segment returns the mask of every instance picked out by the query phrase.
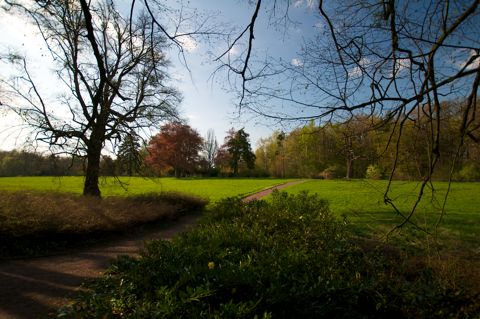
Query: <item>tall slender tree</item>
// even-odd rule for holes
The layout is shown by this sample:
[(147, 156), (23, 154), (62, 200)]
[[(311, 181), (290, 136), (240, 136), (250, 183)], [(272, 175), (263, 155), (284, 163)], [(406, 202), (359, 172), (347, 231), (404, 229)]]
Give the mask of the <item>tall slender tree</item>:
[(212, 128), (207, 131), (207, 135), (204, 141), (203, 150), (205, 160), (207, 164), (207, 170), (210, 171), (214, 168), (215, 164), (215, 158), (217, 154), (218, 150), (218, 143), (214, 132)]
[(135, 173), (139, 173), (143, 160), (143, 156), (139, 137), (133, 132), (128, 133), (122, 142), (119, 146), (117, 154), (117, 164), (118, 168), (121, 172), (131, 176)]

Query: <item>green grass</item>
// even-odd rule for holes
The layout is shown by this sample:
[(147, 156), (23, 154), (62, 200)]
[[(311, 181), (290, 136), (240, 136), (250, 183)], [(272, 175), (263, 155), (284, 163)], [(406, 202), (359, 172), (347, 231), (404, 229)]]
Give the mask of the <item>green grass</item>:
[[(383, 196), (388, 181), (356, 180), (347, 181), (343, 180), (310, 180), (287, 189), (291, 193), (297, 193), (304, 190), (314, 193), (318, 193), (321, 197), (329, 200), (331, 209), (338, 216), (345, 215), (357, 232), (364, 236), (384, 235), (395, 226), (400, 224), (403, 219), (394, 211), (392, 207), (383, 203)], [(480, 183), (453, 183), (446, 207), (446, 213), (443, 218), (441, 225), (437, 230), (439, 237), (448, 238), (462, 241), (475, 249), (479, 249), (478, 240), (480, 236)], [(431, 189), (427, 190), (412, 220), (418, 225), (432, 233), (436, 232), (435, 225), (440, 216), (441, 206), (448, 184), (444, 182), (434, 182), (435, 193), (432, 197)], [(408, 214), (417, 196), (420, 183), (414, 182), (394, 181), (392, 187), (392, 191), (390, 195), (398, 209), (404, 214)]]
[[(345, 215), (357, 234), (369, 237), (378, 237), (386, 234), (402, 221), (402, 217), (395, 213), (393, 209), (383, 203), (383, 194), (387, 185), (387, 181), (357, 180), (310, 180), (286, 190), (291, 193), (297, 193), (303, 190), (318, 194), (329, 201), (331, 209), (337, 216)], [(438, 232), (439, 238), (448, 238), (450, 247), (455, 246), (462, 250), (465, 245), (476, 251), (480, 250), (478, 242), (480, 235), (480, 183), (454, 183), (446, 207), (446, 214), (439, 229), (434, 227), (440, 215), (440, 209), (447, 183), (437, 182), (433, 184), (436, 190), (435, 197), (438, 201), (432, 200), (432, 192), (427, 190), (412, 221), (432, 233)], [(246, 195), (288, 181), (284, 179), (256, 179), (240, 178), (236, 179), (218, 178), (190, 178), (186, 179), (164, 178), (149, 179), (137, 177), (124, 177), (120, 179), (124, 187), (115, 178), (101, 178), (101, 190), (103, 196), (129, 196), (155, 192), (176, 191), (201, 197), (210, 200), (210, 206), (221, 198)], [(53, 192), (82, 193), (83, 177), (23, 177), (7, 178), (0, 178), (0, 189), (9, 191), (28, 190)], [(397, 181), (393, 183), (391, 196), (402, 213), (408, 213), (417, 195), (419, 183), (411, 182)], [(425, 242), (423, 234), (411, 227), (407, 227), (407, 234), (414, 234), (413, 239), (419, 242)]]
[[(236, 196), (242, 196), (259, 191), (277, 184), (279, 184), (289, 181), (285, 179), (261, 179), (235, 178), (231, 179), (221, 178), (188, 178), (184, 179), (168, 178), (154, 178), (150, 179), (138, 177), (125, 177), (119, 178), (123, 185), (117, 180), (111, 177), (101, 178), (100, 185), (102, 196), (122, 196), (135, 195), (156, 192), (180, 192), (197, 196), (208, 199), (212, 202), (217, 201), (222, 198)], [(66, 192), (80, 194), (83, 186), (83, 177), (4, 177), (0, 179), (0, 190), (16, 191), (23, 190)]]

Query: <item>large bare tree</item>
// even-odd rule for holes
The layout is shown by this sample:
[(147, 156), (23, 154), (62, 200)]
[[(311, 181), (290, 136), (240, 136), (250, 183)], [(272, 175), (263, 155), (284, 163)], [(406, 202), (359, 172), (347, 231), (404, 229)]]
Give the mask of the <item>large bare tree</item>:
[(107, 141), (118, 141), (128, 134), (139, 133), (144, 129), (157, 126), (160, 121), (177, 117), (176, 107), (180, 99), (179, 93), (168, 85), (167, 60), (164, 53), (165, 37), (162, 31), (153, 26), (148, 16), (140, 14), (125, 19), (119, 12), (112, 1), (86, 1), (53, 0), (49, 1), (7, 1), (7, 9), (28, 18), (36, 25), (46, 44), (56, 67), (55, 72), (65, 85), (66, 92), (61, 99), (53, 100), (46, 97), (46, 92), (42, 92), (25, 58), (19, 57), (12, 58), (20, 65), (22, 74), (12, 81), (6, 82), (11, 90), (17, 94), (16, 103), (9, 106), (15, 111), (31, 126), (35, 128), (37, 139), (47, 143), (53, 148), (86, 158), (86, 173), (83, 194), (87, 195), (100, 196), (98, 181), (101, 152)]

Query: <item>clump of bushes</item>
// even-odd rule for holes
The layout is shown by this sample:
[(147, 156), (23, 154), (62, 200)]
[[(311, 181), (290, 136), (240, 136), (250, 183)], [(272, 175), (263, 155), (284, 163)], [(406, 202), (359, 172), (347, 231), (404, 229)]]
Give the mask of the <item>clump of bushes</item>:
[(468, 296), (459, 288), (446, 287), (438, 282), (430, 269), (426, 267), (406, 274), (399, 260), (390, 261), (378, 250), (363, 250), (350, 238), (344, 221), (339, 220), (330, 213), (327, 202), (315, 196), (304, 193), (293, 195), (276, 192), (270, 201), (256, 201), (246, 204), (235, 198), (221, 201), (207, 214), (199, 227), (171, 241), (155, 241), (150, 243), (139, 258), (123, 257), (118, 259), (103, 277), (88, 285), (89, 290), (81, 294), (73, 305), (60, 311), (58, 316), (85, 318), (320, 318), (355, 318), (390, 317), (394, 318), (463, 317), (473, 316), (479, 309), (472, 296)]

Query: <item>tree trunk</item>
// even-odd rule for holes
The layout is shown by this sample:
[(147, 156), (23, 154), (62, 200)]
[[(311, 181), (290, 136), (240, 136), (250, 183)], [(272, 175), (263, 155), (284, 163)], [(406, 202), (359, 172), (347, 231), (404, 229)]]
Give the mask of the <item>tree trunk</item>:
[(237, 176), (238, 174), (238, 162), (236, 162), (234, 163), (232, 169), (233, 167), (233, 176)]
[[(100, 163), (101, 149), (102, 149), (101, 145), (90, 145), (88, 149), (87, 158), (87, 165), (84, 186), (83, 195), (90, 196), (101, 197), (101, 194), (98, 183), (99, 179)], [(97, 144), (96, 142), (92, 144)]]
[(346, 165), (346, 179), (351, 179), (353, 176), (353, 159), (349, 158), (347, 158)]

